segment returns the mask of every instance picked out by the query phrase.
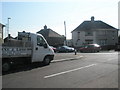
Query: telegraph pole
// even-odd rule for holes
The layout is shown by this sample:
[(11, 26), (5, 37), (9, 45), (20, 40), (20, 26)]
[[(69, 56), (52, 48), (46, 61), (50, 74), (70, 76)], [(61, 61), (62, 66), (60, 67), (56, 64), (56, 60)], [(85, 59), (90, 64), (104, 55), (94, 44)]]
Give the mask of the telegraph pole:
[(67, 41), (66, 40), (67, 40), (66, 29), (66, 22), (64, 20), (64, 25), (65, 33), (65, 45), (67, 45)]

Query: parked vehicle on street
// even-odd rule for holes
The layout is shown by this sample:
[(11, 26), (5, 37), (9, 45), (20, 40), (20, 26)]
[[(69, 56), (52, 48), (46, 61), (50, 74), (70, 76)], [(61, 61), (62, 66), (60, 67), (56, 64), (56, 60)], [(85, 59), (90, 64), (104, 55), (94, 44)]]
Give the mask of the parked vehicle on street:
[(82, 52), (99, 52), (101, 49), (100, 45), (96, 44), (86, 44), (88, 45), (84, 45), (79, 48), (79, 51)]
[(38, 34), (28, 33), (24, 31), (25, 32), (18, 32), (18, 34), (17, 39), (8, 39), (8, 41), (4, 43), (3, 42), (2, 49), (2, 71), (6, 71), (10, 70), (11, 66), (14, 65), (21, 63), (25, 63), (26, 65), (26, 63), (41, 62), (45, 65), (49, 65), (51, 61), (52, 59), (53, 61), (54, 56), (54, 52), (50, 47), (44, 37), (40, 34)]
[(56, 52), (56, 48), (52, 46), (50, 46), (54, 51), (55, 52)]
[(66, 46), (60, 46), (62, 47), (58, 47), (56, 51), (59, 52), (66, 52), (64, 53), (69, 52), (74, 52), (74, 48)]
[(115, 51), (120, 51), (120, 44), (117, 44), (115, 47)]

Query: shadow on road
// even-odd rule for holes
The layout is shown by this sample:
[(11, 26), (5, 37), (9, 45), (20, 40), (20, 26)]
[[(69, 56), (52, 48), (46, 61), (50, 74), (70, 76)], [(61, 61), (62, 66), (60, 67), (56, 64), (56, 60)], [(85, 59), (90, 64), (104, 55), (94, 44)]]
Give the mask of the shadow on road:
[(42, 64), (44, 63), (31, 63), (33, 64), (29, 64), (25, 65), (25, 64), (20, 65), (12, 66), (10, 70), (6, 72), (2, 72), (2, 75), (11, 74), (11, 73), (15, 73), (23, 71), (27, 71), (31, 70), (35, 68), (45, 67), (46, 66)]

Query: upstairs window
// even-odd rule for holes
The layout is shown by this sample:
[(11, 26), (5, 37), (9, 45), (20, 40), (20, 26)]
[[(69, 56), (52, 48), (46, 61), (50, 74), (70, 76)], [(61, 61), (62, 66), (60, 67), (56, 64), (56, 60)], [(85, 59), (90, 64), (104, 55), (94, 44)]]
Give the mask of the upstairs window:
[(80, 40), (80, 32), (78, 32), (78, 40)]
[(93, 32), (89, 31), (87, 31), (86, 33), (85, 31), (85, 36), (93, 36)]
[(99, 31), (97, 31), (97, 33), (99, 36), (103, 36), (107, 35), (107, 31), (103, 30)]

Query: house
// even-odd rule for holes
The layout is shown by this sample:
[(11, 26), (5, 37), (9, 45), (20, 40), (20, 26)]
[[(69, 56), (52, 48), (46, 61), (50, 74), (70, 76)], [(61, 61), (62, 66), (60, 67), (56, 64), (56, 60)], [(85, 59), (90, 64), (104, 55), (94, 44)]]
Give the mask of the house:
[(8, 33), (8, 37), (4, 38), (4, 43), (8, 42), (10, 38), (11, 39), (16, 39), (14, 38), (9, 34)]
[(51, 29), (47, 28), (46, 24), (44, 27), (44, 29), (41, 29), (41, 30), (36, 33), (38, 33), (43, 35), (47, 41), (49, 45), (56, 47), (63, 45), (64, 45), (65, 37), (64, 36), (57, 33)]
[(72, 31), (72, 38), (73, 46), (75, 47), (79, 47), (85, 44), (91, 44), (95, 43), (101, 45), (102, 47), (106, 47), (107, 49), (111, 47), (112, 46), (113, 48), (115, 44), (118, 43), (118, 29), (114, 28), (113, 26), (109, 25), (106, 23), (102, 21), (98, 20), (94, 20), (94, 16), (93, 18), (92, 16), (90, 21), (85, 21), (82, 23), (76, 28)]
[(0, 23), (0, 44), (4, 43), (3, 42), (3, 28), (6, 26)]

